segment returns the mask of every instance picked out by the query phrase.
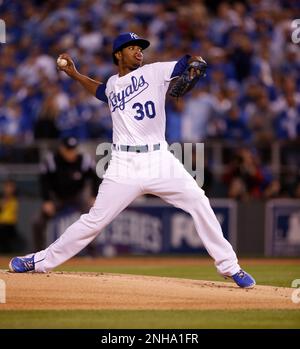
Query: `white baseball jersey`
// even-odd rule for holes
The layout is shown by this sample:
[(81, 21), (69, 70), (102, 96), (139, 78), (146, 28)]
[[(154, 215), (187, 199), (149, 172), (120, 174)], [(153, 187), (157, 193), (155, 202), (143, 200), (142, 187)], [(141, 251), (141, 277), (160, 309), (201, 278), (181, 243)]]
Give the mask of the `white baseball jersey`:
[[(113, 124), (113, 143), (128, 145), (139, 145), (159, 143), (165, 140), (165, 126), (166, 122), (165, 105), (165, 98), (168, 87), (171, 80), (171, 75), (177, 62), (161, 62), (145, 65), (121, 77), (117, 74), (110, 77), (106, 84), (106, 88), (102, 86), (102, 90), (105, 88), (105, 94), (111, 112)], [(103, 94), (101, 98), (98, 93), (97, 98), (104, 100)]]

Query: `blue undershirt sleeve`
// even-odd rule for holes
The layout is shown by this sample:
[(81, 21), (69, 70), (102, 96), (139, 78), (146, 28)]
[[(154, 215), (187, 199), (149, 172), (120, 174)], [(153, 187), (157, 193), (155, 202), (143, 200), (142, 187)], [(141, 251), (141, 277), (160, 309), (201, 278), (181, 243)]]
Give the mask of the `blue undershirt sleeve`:
[(106, 103), (108, 103), (108, 100), (106, 94), (105, 96), (106, 83), (102, 83), (97, 87), (96, 94), (96, 98)]
[(172, 78), (179, 76), (184, 72), (188, 65), (188, 60), (189, 60), (191, 56), (189, 55), (185, 55), (179, 60), (177, 62), (175, 66), (171, 75), (171, 79)]

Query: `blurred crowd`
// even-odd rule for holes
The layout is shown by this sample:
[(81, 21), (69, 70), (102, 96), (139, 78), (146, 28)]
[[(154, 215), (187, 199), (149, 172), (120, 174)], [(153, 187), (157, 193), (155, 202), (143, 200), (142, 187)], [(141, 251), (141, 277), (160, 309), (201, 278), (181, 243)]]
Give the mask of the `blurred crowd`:
[[(292, 20), (300, 17), (300, 2), (291, 0), (211, 1), (173, 0), (163, 1), (80, 0), (16, 1), (0, 0), (0, 18), (6, 22), (6, 44), (0, 45), (0, 140), (2, 144), (31, 144), (38, 139), (55, 139), (72, 136), (82, 140), (98, 139), (111, 140), (111, 120), (107, 106), (85, 93), (82, 88), (64, 74), (56, 70), (56, 59), (60, 53), (67, 52), (72, 56), (80, 72), (98, 80), (105, 80), (116, 72), (111, 53), (113, 40), (120, 32), (131, 31), (150, 40), (151, 46), (145, 53), (145, 62), (177, 60), (184, 54), (201, 55), (209, 64), (207, 77), (184, 100), (167, 99), (167, 138), (169, 142), (195, 142), (211, 140), (223, 140), (234, 146), (241, 143), (255, 147), (271, 144), (274, 140), (297, 141), (300, 137), (300, 46), (292, 41)], [(248, 157), (239, 151), (234, 156), (224, 180), (235, 178), (236, 158)], [(263, 184), (268, 176), (261, 171), (262, 180), (258, 186), (271, 192), (276, 191), (276, 179), (272, 179), (269, 184)], [(232, 192), (243, 193), (243, 184), (234, 180)], [(258, 193), (254, 186), (250, 191)]]

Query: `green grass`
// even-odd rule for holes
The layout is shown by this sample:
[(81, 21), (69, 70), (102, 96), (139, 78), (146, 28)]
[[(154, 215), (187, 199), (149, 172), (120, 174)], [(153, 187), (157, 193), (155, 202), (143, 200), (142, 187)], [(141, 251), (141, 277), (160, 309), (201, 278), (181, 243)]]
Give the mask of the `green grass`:
[(285, 329), (300, 329), (300, 311), (294, 310), (258, 310), (236, 311), (211, 311), (207, 310), (203, 311), (186, 311), (182, 310), (174, 311), (113, 311), (109, 310), (93, 311), (88, 310), (76, 311), (0, 311), (0, 329), (20, 329), (24, 328), (33, 329), (56, 329), (54, 328), (65, 329), (78, 328), (83, 329), (87, 328), (94, 329), (98, 328), (107, 329), (137, 329), (141, 328), (152, 329), (158, 328), (163, 329), (173, 328), (186, 329), (270, 329), (278, 328)]
[[(121, 266), (115, 266), (109, 267), (105, 266), (85, 267), (72, 267), (65, 265), (56, 270), (73, 271), (98, 272), (129, 274), (156, 276), (174, 277), (200, 280), (223, 281), (225, 280), (216, 272), (212, 262), (211, 265), (191, 266)], [(291, 260), (291, 264), (275, 265), (252, 265), (242, 264), (243, 268), (254, 276), (258, 285), (268, 285), (286, 287), (291, 287), (291, 282), (295, 279), (300, 279), (300, 269), (299, 265), (295, 265)]]

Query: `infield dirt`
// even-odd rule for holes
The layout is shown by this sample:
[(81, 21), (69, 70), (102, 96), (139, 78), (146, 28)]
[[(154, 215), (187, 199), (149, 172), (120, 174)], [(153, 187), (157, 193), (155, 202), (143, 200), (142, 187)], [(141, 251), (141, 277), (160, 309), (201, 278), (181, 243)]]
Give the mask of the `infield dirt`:
[(0, 278), (6, 282), (6, 303), (1, 305), (1, 309), (13, 310), (42, 309), (133, 309), (137, 310), (152, 309), (171, 309), (175, 310), (182, 309), (269, 309), (300, 309), (300, 305), (292, 302), (291, 296), (294, 289), (290, 288), (257, 285), (254, 289), (242, 289), (232, 283), (161, 277), (119, 274), (72, 272), (52, 272), (48, 274), (37, 274), (33, 273), (21, 274), (15, 274), (2, 270), (0, 274)]

